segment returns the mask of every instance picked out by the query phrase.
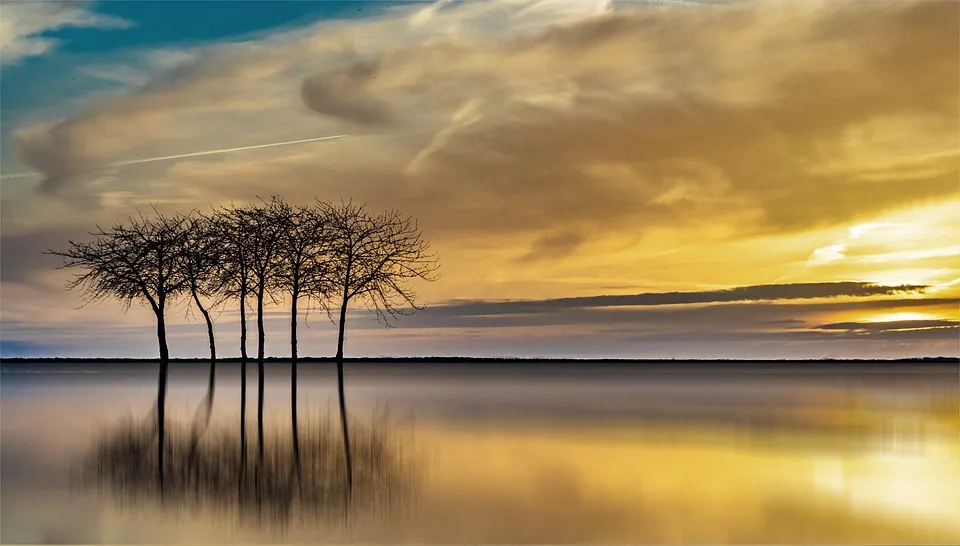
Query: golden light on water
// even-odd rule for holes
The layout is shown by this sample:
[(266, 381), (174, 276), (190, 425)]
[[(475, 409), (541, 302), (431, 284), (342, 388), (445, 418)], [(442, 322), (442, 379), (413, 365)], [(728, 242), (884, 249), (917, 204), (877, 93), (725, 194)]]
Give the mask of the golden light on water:
[(850, 467), (843, 492), (852, 511), (878, 515), (885, 518), (916, 523), (922, 526), (960, 536), (960, 468), (957, 451), (943, 449), (923, 455), (903, 454), (880, 452), (854, 462)]
[[(423, 439), (432, 449), (434, 494), (481, 490), (515, 500), (517, 517), (529, 521), (547, 518), (584, 540), (647, 541), (674, 543), (842, 541), (911, 541), (950, 543), (960, 537), (960, 472), (956, 415), (949, 422), (924, 416), (905, 414), (895, 417), (872, 415), (872, 420), (889, 419), (901, 423), (885, 433), (866, 436), (829, 430), (800, 437), (787, 432), (764, 433), (699, 427), (662, 428), (651, 427), (536, 430), (512, 427), (494, 427), (478, 432), (435, 428), (424, 432)], [(643, 525), (608, 528), (600, 537), (574, 525), (575, 511), (612, 509), (611, 505), (635, 514)], [(904, 436), (903, 421), (917, 427)], [(495, 525), (486, 530), (497, 533)]]

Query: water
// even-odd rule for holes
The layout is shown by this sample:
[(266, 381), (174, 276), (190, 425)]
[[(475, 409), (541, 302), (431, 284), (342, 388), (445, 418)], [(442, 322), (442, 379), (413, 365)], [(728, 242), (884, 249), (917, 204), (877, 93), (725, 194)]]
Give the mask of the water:
[[(897, 365), (771, 363), (763, 366), (722, 364), (680, 365), (665, 362), (657, 365), (347, 364), (346, 401), (358, 428), (369, 422), (384, 423), (416, 468), (416, 494), (376, 511), (353, 510), (349, 519), (305, 517), (317, 504), (280, 526), (249, 517), (219, 496), (189, 505), (179, 497), (161, 506), (76, 487), (76, 463), (104, 431), (128, 418), (144, 423), (156, 397), (156, 365), (4, 365), (0, 396), (0, 530), (2, 543), (221, 543), (225, 542), (614, 543), (960, 543), (960, 369), (957, 364)], [(323, 411), (337, 418), (335, 367), (327, 363), (300, 366), (299, 405), (302, 441), (310, 442)], [(201, 364), (172, 364), (170, 371), (167, 412), (173, 422), (188, 427), (206, 391), (207, 367)], [(289, 363), (267, 364), (264, 422), (268, 437), (287, 438), (290, 428)], [(239, 365), (219, 365), (210, 431), (239, 431)], [(247, 441), (256, 444), (256, 365), (248, 367)], [(341, 465), (340, 444), (331, 441), (317, 464)], [(339, 485), (339, 469), (317, 473)], [(275, 455), (285, 448), (270, 443), (267, 450)], [(337, 420), (329, 437), (339, 441)]]

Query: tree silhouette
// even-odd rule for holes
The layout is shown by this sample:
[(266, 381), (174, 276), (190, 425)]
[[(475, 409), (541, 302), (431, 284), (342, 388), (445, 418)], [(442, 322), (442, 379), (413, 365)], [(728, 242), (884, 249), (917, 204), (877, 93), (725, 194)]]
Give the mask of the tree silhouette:
[(298, 305), (302, 296), (325, 293), (329, 277), (326, 250), (326, 234), (322, 217), (313, 209), (306, 207), (295, 207), (275, 198), (271, 203), (275, 220), (280, 234), (279, 257), (281, 261), (274, 278), (276, 289), (285, 294), (289, 294), (291, 302), (290, 329), (291, 373), (291, 406), (293, 446), (297, 475), (301, 475), (298, 423), (297, 373), (298, 369)]
[(263, 201), (258, 205), (238, 209), (240, 218), (244, 225), (245, 240), (243, 241), (244, 253), (257, 306), (258, 346), (257, 358), (258, 370), (258, 462), (263, 460), (264, 439), (263, 433), (265, 332), (264, 325), (263, 310), (265, 298), (271, 295), (270, 290), (276, 286), (276, 279), (282, 264), (280, 257), (280, 246), (282, 210), (283, 202), (274, 196), (270, 201)]
[(374, 311), (378, 321), (389, 327), (392, 320), (422, 308), (415, 301), (416, 295), (409, 283), (417, 279), (434, 281), (438, 270), (436, 255), (429, 252), (429, 243), (421, 234), (415, 221), (394, 210), (378, 214), (370, 214), (363, 205), (346, 202), (335, 205), (318, 201), (317, 209), (324, 220), (326, 236), (329, 283), (323, 286), (323, 301), (332, 322), (334, 320), (333, 309), (338, 309), (338, 343), (336, 357), (338, 376), (338, 393), (347, 472), (348, 494), (352, 491), (353, 475), (343, 378), (343, 363), (346, 314), (351, 300), (358, 300)]
[(110, 297), (122, 301), (125, 311), (135, 301), (148, 302), (156, 318), (159, 353), (159, 367), (156, 428), (158, 436), (158, 481), (162, 493), (164, 476), (165, 405), (169, 354), (166, 336), (165, 314), (168, 304), (189, 286), (178, 265), (178, 257), (186, 241), (183, 217), (167, 218), (154, 209), (155, 217), (147, 218), (141, 214), (129, 218), (128, 225), (116, 224), (106, 230), (99, 227), (89, 234), (94, 238), (89, 242), (68, 241), (68, 249), (61, 251), (47, 250), (47, 254), (63, 257), (63, 263), (57, 268), (82, 270), (66, 285), (69, 290), (81, 290), (87, 303), (99, 302)]
[(195, 416), (192, 440), (194, 449), (201, 435), (208, 425), (211, 416), (215, 392), (216, 354), (216, 343), (212, 319), (208, 308), (204, 304), (202, 300), (219, 297), (222, 281), (220, 270), (222, 244), (217, 237), (212, 219), (196, 213), (184, 217), (184, 244), (178, 257), (181, 274), (185, 277), (193, 303), (202, 315), (206, 326), (210, 353), (210, 365), (207, 395), (198, 408)]
[(250, 225), (246, 222), (244, 210), (231, 205), (215, 210), (211, 220), (212, 235), (221, 246), (218, 274), (221, 293), (225, 298), (238, 298), (240, 317), (241, 390), (240, 436), (241, 458), (241, 468), (246, 471), (247, 451), (246, 419), (247, 367), (248, 360), (247, 343), (247, 324), (246, 301), (252, 291), (252, 277), (247, 256), (247, 244), (250, 234)]

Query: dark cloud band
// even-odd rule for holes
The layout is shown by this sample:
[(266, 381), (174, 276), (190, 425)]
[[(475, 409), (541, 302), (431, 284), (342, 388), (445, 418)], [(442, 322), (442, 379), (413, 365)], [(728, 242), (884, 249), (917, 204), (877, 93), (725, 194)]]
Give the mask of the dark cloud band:
[(739, 287), (722, 290), (691, 292), (646, 293), (631, 295), (608, 295), (527, 301), (485, 302), (460, 302), (442, 307), (451, 314), (476, 315), (498, 315), (540, 313), (568, 309), (579, 309), (613, 307), (650, 306), (757, 301), (852, 297), (870, 297), (922, 292), (928, 287), (921, 285), (906, 285), (888, 286), (863, 282), (826, 282), (816, 283), (776, 284)]

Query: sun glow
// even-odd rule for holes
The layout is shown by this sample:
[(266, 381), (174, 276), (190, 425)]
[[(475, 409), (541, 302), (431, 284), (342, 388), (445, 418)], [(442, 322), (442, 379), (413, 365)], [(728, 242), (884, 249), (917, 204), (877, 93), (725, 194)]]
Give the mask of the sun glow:
[(894, 312), (892, 313), (886, 313), (879, 315), (875, 315), (867, 319), (868, 322), (890, 322), (907, 321), (930, 320), (934, 320), (939, 318), (929, 313), (913, 312)]

